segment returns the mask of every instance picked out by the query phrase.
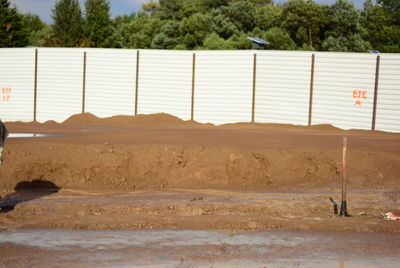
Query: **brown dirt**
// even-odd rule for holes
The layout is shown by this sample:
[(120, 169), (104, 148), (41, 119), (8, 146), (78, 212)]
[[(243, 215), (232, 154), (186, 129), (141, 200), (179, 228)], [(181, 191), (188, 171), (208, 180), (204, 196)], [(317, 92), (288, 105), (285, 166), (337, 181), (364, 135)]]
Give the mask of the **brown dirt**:
[[(345, 131), (326, 125), (308, 127), (276, 124), (256, 124), (246, 123), (217, 126), (187, 121), (165, 114), (130, 116), (118, 116), (100, 119), (90, 114), (74, 115), (61, 124), (49, 121), (43, 124), (14, 122), (5, 123), (11, 133), (22, 132), (49, 133), (57, 136), (39, 138), (7, 139), (5, 160), (0, 167), (0, 187), (8, 197), (2, 199), (4, 204), (12, 199), (17, 200), (15, 208), (0, 215), (0, 225), (4, 228), (30, 228), (137, 229), (147, 228), (192, 229), (267, 229), (353, 231), (400, 233), (399, 222), (388, 223), (379, 218), (380, 213), (400, 210), (400, 134), (357, 130)], [(332, 218), (331, 205), (328, 200), (329, 195), (339, 201), (342, 136), (347, 136), (349, 141), (348, 156), (348, 181), (350, 212), (358, 216), (350, 219)], [(20, 189), (15, 190), (18, 183), (36, 181), (48, 182), (62, 189), (58, 193), (20, 200)], [(252, 201), (244, 200), (231, 205), (227, 199), (245, 195)], [(145, 200), (154, 195), (165, 201), (141, 205)], [(102, 196), (96, 202), (88, 203), (92, 196)], [(161, 195), (174, 196), (170, 199), (163, 199)], [(138, 198), (131, 202), (129, 196)]]

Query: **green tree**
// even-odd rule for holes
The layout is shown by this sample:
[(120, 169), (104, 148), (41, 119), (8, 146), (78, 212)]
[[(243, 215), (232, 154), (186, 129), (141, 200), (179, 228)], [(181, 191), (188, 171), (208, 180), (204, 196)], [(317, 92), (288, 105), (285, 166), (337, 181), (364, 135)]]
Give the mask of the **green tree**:
[(370, 43), (365, 41), (362, 37), (365, 33), (365, 31), (360, 22), (360, 11), (354, 8), (354, 5), (345, 0), (338, 0), (331, 6), (332, 20), (330, 24), (330, 28), (326, 34), (327, 38), (323, 42), (322, 46), (324, 50), (333, 51), (365, 52), (368, 51), (371, 47)]
[(398, 0), (377, 0), (377, 3), (391, 11), (395, 12), (400, 10), (400, 1)]
[(297, 44), (301, 48), (305, 43), (310, 47), (315, 47), (316, 49), (320, 49), (323, 36), (327, 26), (330, 22), (329, 9), (325, 6), (317, 4), (311, 0), (290, 0), (285, 3), (282, 14), (282, 20), (283, 18), (282, 26), (289, 32), (291, 37)]
[(200, 13), (196, 13), (188, 17), (183, 19), (180, 23), (180, 31), (184, 47), (188, 49), (192, 49), (202, 45), (205, 38), (209, 32), (209, 25), (207, 22), (207, 18), (204, 14)]
[(325, 50), (330, 51), (356, 52), (365, 52), (372, 48), (371, 47), (369, 43), (365, 42), (359, 34), (353, 34), (352, 36), (346, 37), (341, 36), (337, 37), (330, 36), (326, 39), (324, 41), (323, 46)]
[(149, 1), (151, 2), (143, 3), (142, 6), (142, 10), (148, 15), (152, 15), (154, 11), (155, 11), (160, 7), (159, 2), (151, 0)]
[(38, 15), (28, 13), (23, 15), (24, 19), (24, 23), (27, 28), (29, 32), (35, 32), (40, 30), (44, 28), (46, 25), (40, 18)]
[(296, 43), (293, 41), (288, 32), (283, 29), (279, 27), (273, 27), (269, 29), (266, 31), (262, 31), (260, 28), (256, 27), (253, 31), (251, 35), (256, 36), (269, 42), (270, 44), (266, 45), (266, 49), (287, 50), (295, 50), (296, 48)]
[(118, 27), (122, 24), (128, 23), (134, 20), (138, 17), (138, 13), (137, 15), (135, 12), (131, 14), (125, 14), (116, 16), (112, 21), (113, 28), (117, 28)]
[(399, 45), (400, 31), (400, 0), (377, 0), (377, 3), (380, 5), (390, 13), (390, 17), (392, 17), (392, 22), (390, 26), (390, 41), (393, 45), (388, 45), (387, 48), (391, 47), (390, 51), (395, 52), (393, 51), (399, 52), (399, 48), (400, 44)]
[(153, 14), (163, 20), (177, 20), (181, 18), (181, 14), (180, 12), (182, 8), (183, 4), (185, 0), (159, 0), (159, 7), (154, 10)]
[(215, 33), (210, 33), (205, 39), (203, 45), (204, 46), (199, 49), (216, 50), (228, 50), (233, 49), (232, 44), (226, 40), (222, 39), (224, 38), (219, 37), (219, 35)]
[(247, 32), (252, 30), (256, 24), (257, 19), (256, 14), (256, 8), (254, 4), (247, 0), (240, 0), (238, 1), (234, 1), (229, 4), (227, 9), (227, 13), (230, 19), (240, 32), (241, 31)]
[(210, 13), (207, 13), (207, 19), (210, 26), (210, 28), (211, 32), (215, 32), (216, 33), (223, 38), (227, 39), (239, 31), (238, 29), (227, 14), (227, 7), (220, 7), (222, 8), (212, 9)]
[(81, 45), (83, 36), (83, 22), (82, 13), (79, 4), (79, 0), (61, 0), (56, 3), (54, 9), (52, 10), (53, 14), (52, 17), (54, 22), (52, 26), (53, 28), (55, 41), (59, 46), (72, 47), (76, 47)]
[(363, 6), (362, 15), (363, 15), (369, 12), (373, 9), (374, 5), (372, 0), (365, 0)]
[(51, 26), (47, 25), (45, 27), (31, 34), (30, 40), (30, 44), (31, 46), (44, 47), (53, 47), (58, 46), (58, 44), (54, 39), (54, 34), (53, 29)]
[(258, 7), (262, 7), (263, 6), (272, 4), (273, 1), (271, 0), (249, 0), (250, 2), (254, 4)]
[(395, 25), (395, 19), (391, 11), (381, 6), (377, 5), (373, 5), (372, 0), (367, 0), (364, 4), (364, 8), (361, 14), (361, 21), (362, 25), (366, 31), (365, 35), (365, 39), (371, 43), (372, 48), (382, 52), (400, 52), (400, 27)]
[(159, 18), (153, 17), (149, 17), (144, 14), (139, 14), (133, 19), (131, 19), (117, 25), (115, 29), (113, 34), (114, 46), (121, 48), (139, 48), (143, 49), (151, 47), (152, 40), (155, 35), (159, 33), (163, 23)]
[(110, 42), (110, 38), (112, 34), (112, 29), (110, 15), (110, 3), (106, 0), (86, 0), (85, 5), (86, 14), (85, 12), (84, 35), (87, 42), (86, 46), (97, 47), (107, 47)]
[(242, 33), (237, 33), (232, 36), (227, 40), (228, 46), (232, 47), (232, 49), (251, 49), (252, 47), (251, 41), (247, 38), (248, 34)]
[(282, 6), (277, 6), (272, 4), (268, 4), (260, 7), (256, 9), (256, 13), (257, 19), (256, 26), (263, 30), (266, 30), (272, 27), (279, 27), (281, 23), (281, 18), (283, 9)]
[(203, 0), (187, 0), (183, 2), (180, 12), (182, 17), (185, 18), (187, 18), (196, 13), (202, 13), (204, 14), (210, 11), (210, 8), (205, 4)]
[(38, 46), (39, 40), (41, 38), (41, 34), (40, 33), (47, 25), (40, 19), (38, 15), (28, 13), (23, 15), (24, 19), (24, 23), (29, 33), (29, 45), (32, 46)]
[(28, 39), (29, 33), (24, 23), (23, 16), (18, 13), (15, 7), (11, 8), (8, 0), (0, 0), (0, 47), (23, 47), (28, 45)]
[(205, 6), (206, 6), (211, 9), (214, 9), (219, 8), (223, 6), (227, 6), (232, 0), (201, 0)]
[(179, 22), (171, 20), (169, 20), (162, 26), (159, 33), (155, 35), (153, 39), (151, 44), (151, 48), (156, 49), (173, 49), (178, 45), (181, 43), (179, 27), (180, 26)]

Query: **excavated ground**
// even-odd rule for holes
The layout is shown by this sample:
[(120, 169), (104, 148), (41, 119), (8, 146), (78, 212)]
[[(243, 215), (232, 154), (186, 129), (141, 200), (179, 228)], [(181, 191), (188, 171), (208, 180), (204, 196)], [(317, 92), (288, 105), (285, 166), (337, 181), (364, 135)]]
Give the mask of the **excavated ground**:
[[(9, 138), (6, 143), (5, 160), (0, 167), (1, 206), (0, 229), (60, 228), (100, 230), (109, 229), (238, 230), (282, 230), (400, 233), (400, 222), (386, 222), (379, 215), (389, 211), (400, 214), (400, 134), (374, 131), (342, 130), (326, 125), (307, 127), (287, 125), (242, 123), (219, 126), (186, 121), (164, 114), (114, 117), (101, 119), (89, 114), (74, 115), (61, 124), (53, 122), (37, 123), (7, 122), (10, 133), (42, 133), (50, 136), (27, 138)], [(342, 136), (348, 137), (347, 172), (348, 208), (352, 218), (334, 217), (330, 197), (340, 202), (342, 143)]]

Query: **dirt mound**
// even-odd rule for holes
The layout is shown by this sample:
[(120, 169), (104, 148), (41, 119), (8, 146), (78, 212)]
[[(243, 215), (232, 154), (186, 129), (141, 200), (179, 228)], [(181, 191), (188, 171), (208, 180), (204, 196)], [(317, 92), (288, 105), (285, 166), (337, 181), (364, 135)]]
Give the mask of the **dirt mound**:
[(141, 114), (134, 116), (115, 116), (107, 118), (104, 119), (104, 123), (122, 125), (129, 124), (142, 124), (149, 125), (153, 124), (157, 125), (162, 124), (171, 124), (175, 125), (184, 124), (185, 121), (177, 117), (167, 114), (163, 113), (159, 113), (157, 114)]
[(177, 117), (167, 114), (163, 113), (153, 114), (141, 114), (134, 116), (121, 115), (103, 118), (100, 118), (90, 113), (84, 113), (82, 114), (76, 114), (65, 120), (62, 124), (88, 125), (93, 124), (99, 125), (103, 124), (110, 125), (120, 125), (120, 126), (136, 124), (150, 125), (152, 124), (157, 125), (170, 124), (174, 125), (185, 124), (198, 124), (193, 121), (185, 121)]
[(52, 127), (52, 126), (56, 126), (59, 124), (55, 121), (53, 120), (49, 120), (47, 121), (42, 124), (43, 126), (47, 126)]
[(332, 126), (334, 125), (326, 124), (320, 124), (316, 125), (312, 125), (307, 127), (314, 130), (324, 130), (329, 131), (342, 130), (342, 129)]
[(62, 124), (94, 124), (98, 123), (98, 124), (102, 122), (102, 119), (90, 113), (83, 113), (81, 114), (77, 114), (73, 115), (64, 121)]
[(329, 124), (321, 124), (308, 126), (302, 125), (283, 124), (273, 123), (257, 123), (245, 122), (242, 122), (238, 123), (234, 123), (224, 124), (220, 126), (223, 127), (252, 127), (278, 129), (298, 129), (307, 130), (307, 129), (311, 130), (332, 131), (339, 131), (343, 129), (341, 129)]

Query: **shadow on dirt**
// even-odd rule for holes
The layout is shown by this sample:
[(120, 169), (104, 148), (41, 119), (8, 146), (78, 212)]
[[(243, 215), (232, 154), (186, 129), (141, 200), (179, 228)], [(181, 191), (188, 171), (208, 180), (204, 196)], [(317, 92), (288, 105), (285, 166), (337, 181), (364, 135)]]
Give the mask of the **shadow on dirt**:
[(41, 180), (35, 180), (31, 181), (23, 181), (18, 183), (14, 188), (15, 192), (4, 197), (0, 199), (0, 213), (6, 213), (14, 210), (15, 206), (21, 203), (30, 201), (55, 193), (57, 193), (60, 188), (52, 182)]

